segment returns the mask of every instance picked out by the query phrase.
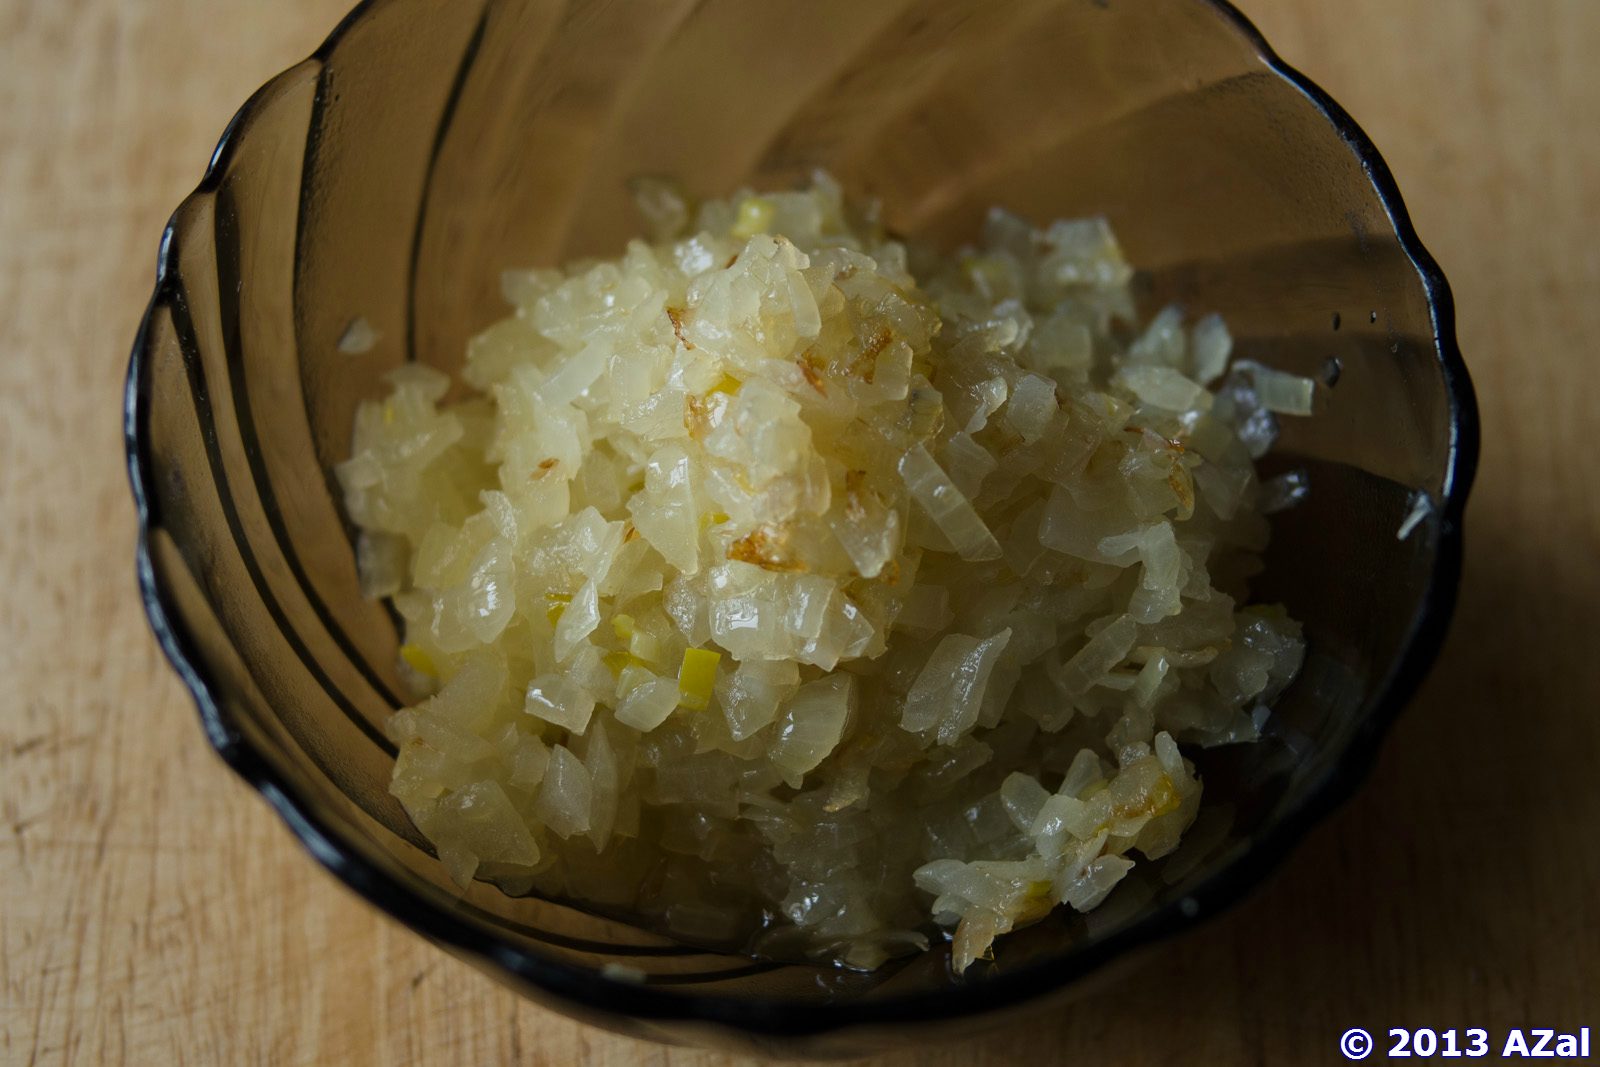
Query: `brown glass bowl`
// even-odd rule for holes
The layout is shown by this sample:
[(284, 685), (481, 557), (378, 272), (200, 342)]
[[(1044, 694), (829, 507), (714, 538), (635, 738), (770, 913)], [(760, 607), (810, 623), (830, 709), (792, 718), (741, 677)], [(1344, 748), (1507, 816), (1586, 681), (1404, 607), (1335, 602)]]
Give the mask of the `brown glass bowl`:
[[(853, 1052), (993, 1023), (1000, 1013), (1068, 994), (1109, 961), (1182, 930), (1241, 897), (1369, 771), (1380, 737), (1435, 658), (1453, 604), (1460, 566), (1462, 509), (1476, 457), (1478, 425), (1445, 280), (1415, 236), (1388, 170), (1365, 135), (1327, 95), (1280, 61), (1232, 6), (1207, 0), (895, 0), (665, 0), (645, 5), (531, 0), (372, 0), (357, 7), (313, 57), (272, 80), (238, 112), (197, 191), (177, 209), (162, 244), (156, 289), (132, 355), (126, 406), (127, 454), (140, 517), (139, 578), (151, 621), (221, 756), (274, 806), (315, 857), (358, 893), (440, 945), (547, 1004), (633, 1035), (801, 1055)], [(412, 359), (454, 370), (470, 334), (499, 315), (498, 273), (618, 248), (634, 227), (624, 180), (639, 172), (677, 175), (701, 194), (789, 184), (825, 166), (853, 193), (879, 195), (893, 230), (950, 243), (972, 236), (985, 208), (996, 203), (1037, 219), (1105, 213), (1145, 277), (1147, 298), (1226, 314), (1242, 355), (1321, 379), (1314, 418), (1290, 421), (1268, 465), (1309, 471), (1310, 499), (1280, 518), (1258, 596), (1287, 603), (1311, 642), (1304, 674), (1278, 705), (1263, 743), (1197, 754), (1207, 789), (1207, 812), (1175, 856), (1143, 865), (1090, 917), (1062, 913), (1000, 941), (993, 964), (952, 979), (944, 947), (864, 976), (706, 952), (554, 901), (511, 898), (481, 883), (462, 896), (386, 789), (394, 752), (379, 726), (400, 702), (393, 619), (359, 594), (347, 521), (328, 471), (346, 455), (354, 411), (388, 368)], [(339, 341), (358, 318), (378, 334), (370, 351), (341, 353)], [(1407, 537), (1396, 533), (1414, 508), (1427, 512)]]

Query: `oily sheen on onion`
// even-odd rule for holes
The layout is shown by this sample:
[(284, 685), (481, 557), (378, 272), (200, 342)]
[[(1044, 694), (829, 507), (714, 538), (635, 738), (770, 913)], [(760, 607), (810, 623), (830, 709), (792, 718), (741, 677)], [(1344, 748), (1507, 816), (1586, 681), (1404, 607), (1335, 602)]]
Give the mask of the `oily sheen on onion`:
[(1299, 626), (1277, 607), (1250, 604), (1246, 586), (1269, 535), (1265, 514), (1306, 494), (1299, 474), (1262, 485), (1253, 465), (1274, 440), (1277, 414), (1309, 415), (1313, 384), (1254, 363), (1230, 368), (1231, 339), (1221, 318), (1168, 308), (1141, 322), (1128, 286), (1133, 274), (1104, 220), (1058, 221), (1042, 229), (994, 210), (979, 245), (949, 256), (905, 248), (820, 174), (808, 189), (691, 204), (668, 182), (639, 183), (648, 232), (617, 259), (507, 274), (501, 284), (512, 313), (471, 341), (459, 384), (420, 364), (393, 371), (388, 395), (359, 409), (350, 459), (338, 468), (366, 593), (389, 598), (405, 621), (404, 670), (418, 698), (388, 723), (399, 752), (391, 788), (459, 883), (486, 878), (509, 892), (552, 894), (634, 917), (686, 940), (870, 968), (949, 933), (958, 972), (985, 953), (996, 937), (1059, 906), (1094, 909), (1135, 864), (1171, 853), (1201, 806), (1202, 790), (1182, 747), (1251, 741), (1304, 656)]

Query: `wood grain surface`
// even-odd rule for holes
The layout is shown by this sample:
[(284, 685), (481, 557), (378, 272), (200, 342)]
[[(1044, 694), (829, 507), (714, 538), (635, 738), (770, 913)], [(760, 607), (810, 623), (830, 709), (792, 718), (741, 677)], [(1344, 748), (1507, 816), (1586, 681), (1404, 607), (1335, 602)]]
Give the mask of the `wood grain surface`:
[[(272, 814), (205, 747), (189, 700), (157, 652), (136, 601), (131, 563), (133, 519), (122, 466), (119, 403), (126, 352), (150, 284), (160, 226), (195, 180), (230, 113), (259, 82), (309, 52), (343, 12), (345, 0), (0, 0), (0, 761), (0, 1061), (9, 1064), (724, 1064), (726, 1057), (612, 1038), (528, 1005), (370, 909), (311, 863)], [(1269, 40), (1343, 102), (1379, 143), (1458, 296), (1461, 340), (1483, 403), (1484, 461), (1469, 512), (1466, 576), (1457, 620), (1440, 664), (1393, 736), (1361, 797), (1312, 835), (1272, 884), (1111, 991), (988, 1040), (884, 1059), (885, 1064), (1338, 1062), (1335, 1039), (1348, 1026), (1600, 1026), (1600, 644), (1594, 619), (1600, 599), (1600, 400), (1600, 0), (1246, 0)]]

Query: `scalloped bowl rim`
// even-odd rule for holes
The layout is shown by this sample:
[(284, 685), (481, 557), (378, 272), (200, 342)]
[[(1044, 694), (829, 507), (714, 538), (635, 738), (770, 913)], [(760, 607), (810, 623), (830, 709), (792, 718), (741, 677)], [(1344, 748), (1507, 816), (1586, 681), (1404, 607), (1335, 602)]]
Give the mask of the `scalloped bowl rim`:
[(124, 407), (126, 460), (138, 519), (136, 566), (141, 597), (159, 645), (196, 703), (207, 738), (225, 762), (267, 800), (302, 844), (323, 866), (366, 900), (439, 945), (480, 959), (576, 1008), (666, 1023), (704, 1023), (775, 1038), (821, 1034), (851, 1027), (882, 1027), (969, 1016), (1034, 1001), (1085, 977), (1128, 950), (1164, 941), (1239, 902), (1276, 870), (1309, 831), (1350, 797), (1371, 771), (1380, 742), (1430, 669), (1441, 647), (1454, 608), (1461, 570), (1463, 513), (1478, 459), (1479, 427), (1475, 395), (1456, 340), (1454, 303), (1448, 281), (1417, 235), (1390, 171), (1368, 136), (1326, 92), (1279, 57), (1252, 23), (1228, 0), (1199, 0), (1225, 19), (1270, 70), (1305, 97), (1356, 155), (1426, 293), (1433, 327), (1434, 350), (1449, 398), (1451, 435), (1441, 496), (1435, 564), (1393, 671), (1335, 763), (1294, 810), (1261, 833), (1240, 856), (1217, 870), (1182, 900), (1154, 910), (1109, 935), (1060, 956), (973, 984), (874, 1000), (827, 1002), (732, 997), (656, 990), (545, 958), (500, 940), (392, 880), (340, 838), (234, 729), (200, 666), (201, 659), (155, 575), (149, 540), (156, 521), (149, 491), (155, 471), (144, 421), (148, 411), (143, 371), (153, 315), (172, 295), (181, 217), (192, 202), (215, 191), (252, 115), (307, 64), (325, 63), (348, 31), (382, 0), (360, 0), (309, 58), (283, 71), (258, 89), (230, 120), (197, 187), (176, 209), (161, 238), (155, 288), (138, 330), (128, 369)]

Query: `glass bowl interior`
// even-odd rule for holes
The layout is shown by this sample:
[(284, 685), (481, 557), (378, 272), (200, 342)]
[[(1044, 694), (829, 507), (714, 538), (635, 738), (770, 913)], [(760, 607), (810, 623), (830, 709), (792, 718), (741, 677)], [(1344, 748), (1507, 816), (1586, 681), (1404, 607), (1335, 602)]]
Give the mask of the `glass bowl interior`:
[[(200, 189), (178, 209), (163, 245), (158, 286), (133, 357), (127, 406), (130, 465), (142, 520), (140, 575), (156, 632), (198, 700), (212, 743), (277, 807), (318, 858), (370, 899), (452, 950), (563, 1009), (646, 1036), (808, 1052), (859, 1050), (911, 1023), (975, 1023), (1075, 980), (1233, 900), (1366, 771), (1381, 731), (1432, 661), (1454, 598), (1462, 509), (1477, 443), (1471, 390), (1454, 344), (1448, 288), (1413, 234), (1382, 160), (1337, 105), (1275, 58), (1229, 6), (1205, 0), (1087, 0), (746, 3), (736, 0), (676, 0), (646, 5), (540, 0), (371, 0), (354, 11), (316, 55), (268, 84), (235, 118)], [(510, 898), (482, 883), (461, 895), (386, 790), (393, 751), (380, 726), (400, 701), (396, 628), (385, 607), (362, 600), (331, 467), (346, 456), (354, 411), (390, 367), (412, 360), (454, 370), (470, 335), (500, 315), (499, 271), (617, 250), (636, 227), (625, 184), (635, 173), (673, 174), (699, 194), (792, 184), (820, 165), (854, 194), (880, 197), (891, 229), (951, 246), (971, 237), (991, 203), (1036, 219), (1106, 214), (1141, 273), (1145, 311), (1170, 300), (1227, 316), (1241, 355), (1320, 379), (1315, 418), (1289, 421), (1268, 469), (1306, 468), (1311, 497), (1278, 519), (1259, 597), (1286, 602), (1311, 641), (1305, 672), (1276, 708), (1261, 744), (1198, 753), (1208, 807), (1178, 854), (1140, 867), (1100, 911), (1059, 915), (1001, 941), (994, 962), (954, 982), (941, 950), (862, 976), (707, 952), (559, 902)], [(377, 334), (368, 351), (342, 353), (339, 339), (360, 318)]]

